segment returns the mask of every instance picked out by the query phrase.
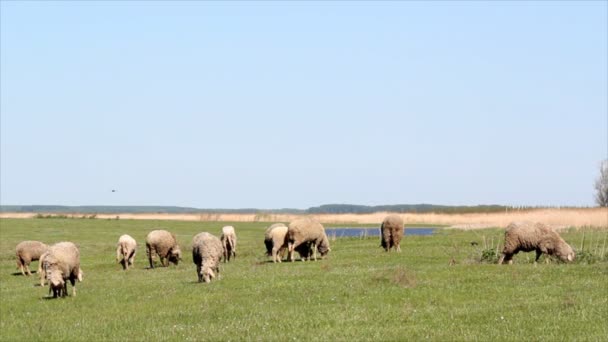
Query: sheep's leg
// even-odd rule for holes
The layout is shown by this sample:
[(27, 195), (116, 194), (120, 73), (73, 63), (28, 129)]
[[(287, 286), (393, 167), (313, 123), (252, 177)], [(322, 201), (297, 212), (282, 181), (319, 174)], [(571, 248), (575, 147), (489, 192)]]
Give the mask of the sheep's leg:
[(288, 245), (288, 259), (292, 262), (294, 262), (294, 252), (295, 248), (294, 243), (290, 242)]
[(128, 253), (125, 252), (123, 255), (123, 268), (124, 270), (128, 270), (129, 266), (129, 258)]
[(536, 249), (536, 254), (535, 263), (538, 262), (539, 259), (543, 252), (539, 249)]
[(43, 268), (39, 268), (39, 272), (40, 286), (43, 287), (45, 286), (45, 280), (46, 276), (45, 272)]
[(129, 259), (129, 265), (132, 266), (134, 265), (134, 261), (135, 251), (133, 251), (130, 256)]
[(278, 252), (276, 247), (273, 247), (272, 250), (272, 259), (274, 263), (279, 262), (281, 262), (280, 258), (278, 258), (278, 253), (276, 252)]
[[(76, 296), (76, 280), (72, 278), (70, 278), (70, 282), (72, 286), (72, 290), (73, 290), (72, 296)], [(67, 282), (66, 284), (66, 289), (67, 287)]]
[(27, 264), (25, 264), (25, 268), (27, 276), (30, 276), (31, 274), (31, 270), (30, 272), (29, 265)]
[(396, 250), (397, 252), (401, 252), (400, 245), (401, 244), (397, 244), (396, 246)]
[(312, 251), (313, 257), (316, 262), (317, 260), (317, 248), (316, 243), (314, 243), (311, 245), (313, 250)]
[(153, 251), (151, 249), (147, 249), (147, 251), (150, 267), (152, 269), (154, 268), (153, 257)]
[(201, 272), (202, 269), (200, 264), (198, 262), (197, 265), (197, 269), (198, 283), (203, 282), (203, 276)]
[(503, 253), (503, 254), (499, 260), (499, 262), (497, 263), (501, 264), (506, 261), (508, 264), (512, 264), (513, 263), (512, 256), (513, 258), (513, 254), (509, 253)]

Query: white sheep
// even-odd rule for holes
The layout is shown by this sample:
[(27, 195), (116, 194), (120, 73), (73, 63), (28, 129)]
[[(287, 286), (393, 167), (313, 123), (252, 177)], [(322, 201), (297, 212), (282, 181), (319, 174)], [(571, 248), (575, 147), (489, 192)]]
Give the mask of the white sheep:
[(160, 260), (162, 266), (168, 266), (170, 262), (177, 265), (181, 259), (181, 250), (177, 242), (175, 235), (165, 230), (154, 230), (149, 233), (146, 238), (146, 250), (150, 266), (150, 268), (154, 268), (154, 262), (153, 257), (155, 253), (159, 256)]
[(557, 233), (549, 227), (541, 223), (521, 222), (513, 222), (506, 228), (505, 235), (505, 242), (502, 254), (498, 262), (499, 265), (506, 261), (508, 264), (512, 264), (513, 255), (521, 251), (527, 252), (536, 251), (536, 262), (542, 254), (554, 255), (564, 262), (569, 262), (575, 260), (575, 252), (570, 245), (565, 242)]
[(116, 256), (116, 261), (122, 264), (124, 270), (128, 270), (129, 266), (133, 266), (137, 247), (137, 243), (135, 239), (129, 235), (125, 234), (119, 237), (117, 245)]
[(17, 266), (20, 270), (23, 275), (31, 275), (31, 272), (29, 268), (29, 264), (33, 261), (39, 260), (42, 255), (48, 250), (48, 246), (40, 241), (22, 241), (15, 247), (16, 253), (16, 260)]
[(67, 296), (67, 280), (69, 280), (73, 288), (73, 296), (76, 296), (76, 281), (82, 281), (82, 272), (80, 268), (80, 254), (78, 249), (74, 243), (70, 242), (60, 242), (50, 247), (47, 255), (44, 259), (44, 268), (50, 286), (49, 291), (54, 297)]
[(383, 221), (381, 225), (381, 246), (388, 252), (394, 247), (397, 252), (401, 252), (400, 246), (400, 242), (403, 236), (404, 226), (402, 218), (398, 215), (394, 214), (386, 217)]
[(197, 268), (198, 282), (209, 282), (216, 277), (220, 276), (219, 271), (220, 260), (223, 254), (222, 242), (215, 236), (205, 231), (194, 236), (192, 246), (192, 255), (194, 264), (196, 264)]
[(220, 238), (223, 248), (223, 252), (224, 262), (230, 261), (231, 256), (235, 258), (236, 256), (236, 247), (237, 239), (234, 227), (232, 226), (224, 226), (222, 229), (222, 233)]
[[(314, 254), (314, 260), (317, 260), (317, 249), (323, 258), (330, 250), (329, 241), (322, 224), (309, 218), (301, 218), (291, 222), (288, 227), (288, 241), (289, 259), (293, 262), (295, 258), (294, 252), (302, 245), (309, 247), (300, 250), (306, 254), (309, 254), (311, 247)], [(302, 258), (302, 260), (306, 260), (310, 255)]]
[(280, 264), (282, 258), (283, 258), (288, 246), (287, 236), (288, 228), (285, 224), (281, 223), (275, 223), (270, 226), (265, 232), (265, 236), (264, 241), (267, 251), (267, 255), (272, 256), (273, 263), (279, 262)]

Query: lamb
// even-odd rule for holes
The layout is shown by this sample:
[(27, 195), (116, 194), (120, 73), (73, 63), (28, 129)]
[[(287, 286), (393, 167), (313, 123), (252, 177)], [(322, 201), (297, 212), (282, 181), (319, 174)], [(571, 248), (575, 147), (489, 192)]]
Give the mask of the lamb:
[(198, 281), (207, 283), (217, 276), (219, 278), (220, 268), (219, 270), (220, 260), (224, 251), (221, 241), (215, 236), (206, 232), (198, 233), (193, 239), (192, 250), (193, 261), (197, 268)]
[(565, 262), (569, 262), (575, 260), (575, 250), (561, 238), (559, 234), (546, 225), (541, 223), (523, 222), (513, 222), (507, 226), (505, 233), (505, 242), (502, 254), (497, 264), (505, 262), (512, 264), (512, 257), (520, 251), (529, 252), (535, 250), (536, 254), (536, 263), (543, 253), (556, 256), (561, 260)]
[(273, 262), (282, 262), (281, 260), (284, 256), (288, 246), (287, 236), (288, 228), (285, 224), (281, 223), (275, 223), (270, 226), (265, 232), (265, 237), (264, 241), (266, 248), (268, 256), (272, 256)]
[(150, 266), (150, 268), (154, 268), (153, 256), (155, 252), (159, 257), (162, 266), (169, 266), (170, 262), (177, 265), (181, 259), (181, 251), (174, 234), (164, 230), (154, 230), (149, 233), (146, 238), (146, 250)]
[(60, 242), (50, 247), (48, 254), (44, 259), (44, 268), (49, 284), (49, 293), (53, 293), (54, 298), (67, 296), (67, 279), (72, 284), (73, 290), (72, 296), (76, 296), (76, 280), (82, 281), (82, 272), (80, 268), (80, 254), (78, 249), (74, 243), (70, 242)]
[(235, 230), (233, 226), (224, 226), (222, 229), (222, 233), (220, 239), (222, 243), (223, 248), (223, 252), (224, 262), (230, 261), (231, 256), (236, 257), (236, 244), (237, 240)]
[[(329, 241), (325, 232), (324, 227), (320, 223), (309, 218), (301, 218), (293, 221), (289, 224), (288, 231), (288, 241), (289, 259), (293, 262), (295, 258), (294, 251), (298, 250), (298, 247), (304, 244), (305, 246), (309, 243), (312, 244), (303, 250), (299, 249), (307, 254), (312, 246), (315, 261), (317, 258), (317, 249), (323, 258), (330, 250)], [(309, 255), (301, 259), (304, 260), (308, 259)]]
[(30, 276), (31, 272), (29, 268), (29, 264), (33, 261), (39, 260), (42, 255), (48, 250), (48, 246), (42, 242), (36, 241), (21, 241), (16, 247), (16, 258), (17, 266), (20, 270), (22, 274)]
[(137, 247), (137, 241), (129, 235), (125, 234), (120, 237), (117, 244), (116, 257), (117, 262), (121, 263), (124, 270), (128, 270), (129, 266), (133, 265)]
[(383, 221), (381, 225), (381, 246), (388, 252), (394, 247), (397, 252), (401, 252), (400, 246), (400, 242), (402, 238), (403, 234), (404, 226), (402, 218), (398, 215), (388, 215)]

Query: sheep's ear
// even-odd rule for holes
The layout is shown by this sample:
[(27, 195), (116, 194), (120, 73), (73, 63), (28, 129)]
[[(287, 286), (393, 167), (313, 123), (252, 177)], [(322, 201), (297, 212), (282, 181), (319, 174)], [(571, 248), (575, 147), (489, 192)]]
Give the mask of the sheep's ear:
[(567, 260), (571, 262), (572, 262), (574, 258), (573, 257), (572, 253), (569, 253), (567, 257)]

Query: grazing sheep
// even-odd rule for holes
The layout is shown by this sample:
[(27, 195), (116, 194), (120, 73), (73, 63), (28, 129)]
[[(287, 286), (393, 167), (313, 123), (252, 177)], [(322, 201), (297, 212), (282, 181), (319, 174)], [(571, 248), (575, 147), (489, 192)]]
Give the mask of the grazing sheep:
[(237, 239), (234, 227), (232, 226), (224, 226), (222, 229), (222, 233), (220, 238), (223, 248), (223, 252), (224, 262), (230, 261), (231, 256), (235, 258), (236, 256), (236, 247)]
[(541, 223), (521, 222), (514, 222), (507, 227), (505, 233), (505, 242), (502, 254), (497, 264), (505, 262), (512, 264), (512, 257), (520, 251), (528, 252), (536, 250), (536, 262), (543, 253), (556, 256), (561, 260), (565, 262), (573, 261), (575, 257), (575, 253), (571, 246), (566, 243), (560, 236), (560, 235), (549, 227)]
[[(295, 258), (294, 251), (301, 251), (308, 255), (301, 260), (305, 260), (309, 258), (309, 252), (312, 246), (315, 261), (317, 258), (317, 249), (323, 258), (330, 250), (329, 241), (322, 224), (309, 218), (303, 218), (301, 219), (296, 219), (289, 224), (287, 237), (288, 241), (289, 259), (293, 262)], [(304, 243), (305, 247), (308, 243), (312, 244), (303, 249), (298, 247)]]
[(400, 242), (402, 238), (403, 234), (404, 226), (402, 218), (398, 215), (388, 215), (383, 221), (381, 225), (381, 245), (387, 253), (393, 246), (397, 252), (401, 252), (400, 246)]
[(265, 237), (264, 241), (266, 248), (268, 256), (272, 256), (273, 262), (282, 262), (281, 260), (284, 256), (288, 246), (287, 236), (288, 228), (285, 224), (281, 223), (275, 223), (270, 226), (265, 232)]
[(71, 242), (60, 242), (50, 247), (48, 253), (44, 259), (44, 268), (49, 284), (49, 293), (52, 293), (54, 298), (67, 296), (67, 280), (69, 280), (73, 288), (73, 296), (76, 296), (76, 280), (82, 281), (82, 272), (80, 268), (80, 256), (78, 248)]
[(29, 268), (29, 264), (33, 261), (39, 260), (42, 254), (48, 250), (48, 246), (42, 242), (36, 241), (21, 241), (16, 247), (16, 258), (17, 266), (20, 270), (23, 275), (31, 275), (31, 272)]
[(129, 266), (133, 265), (137, 247), (137, 241), (129, 235), (125, 234), (120, 237), (117, 244), (116, 257), (117, 262), (121, 263), (124, 270), (128, 270)]
[(217, 276), (219, 278), (220, 268), (219, 270), (220, 260), (224, 251), (221, 241), (215, 236), (206, 232), (198, 233), (193, 239), (192, 250), (193, 261), (197, 267), (198, 282), (209, 282)]
[(170, 262), (178, 266), (178, 263), (181, 259), (181, 251), (174, 234), (171, 233), (165, 230), (154, 230), (149, 233), (146, 238), (146, 250), (150, 266), (150, 268), (154, 268), (154, 253), (158, 254), (162, 266), (168, 266)]

